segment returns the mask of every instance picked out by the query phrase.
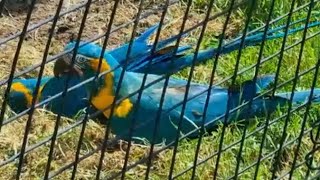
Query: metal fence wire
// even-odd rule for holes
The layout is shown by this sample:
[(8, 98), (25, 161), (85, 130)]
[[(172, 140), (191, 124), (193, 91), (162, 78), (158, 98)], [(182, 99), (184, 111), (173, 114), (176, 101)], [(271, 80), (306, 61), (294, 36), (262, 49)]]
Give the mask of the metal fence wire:
[(320, 3), (316, 0), (226, 0), (133, 0), (86, 0), (65, 1), (61, 0), (2, 0), (0, 4), (0, 73), (1, 79), (0, 146), (0, 179), (239, 179), (317, 179), (320, 175), (319, 105), (320, 100), (319, 65)]

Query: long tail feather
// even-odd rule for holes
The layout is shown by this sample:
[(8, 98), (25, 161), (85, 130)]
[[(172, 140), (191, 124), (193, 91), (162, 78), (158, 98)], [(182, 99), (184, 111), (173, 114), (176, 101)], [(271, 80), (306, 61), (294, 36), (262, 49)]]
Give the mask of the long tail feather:
[[(298, 91), (294, 92), (293, 101), (292, 101), (294, 105), (301, 104), (307, 102), (311, 93), (311, 90), (306, 90), (302, 91)], [(313, 97), (311, 99), (312, 102), (315, 103), (320, 103), (320, 90), (319, 88), (315, 88), (313, 92)], [(277, 93), (276, 96), (281, 97), (288, 99), (290, 99), (291, 93), (292, 92), (286, 92), (282, 93)]]
[[(263, 32), (259, 32), (257, 33), (246, 37), (245, 42), (245, 46), (252, 46), (256, 45), (264, 40), (263, 36)], [(285, 33), (281, 31), (287, 27), (284, 25), (277, 28), (272, 29), (268, 31), (265, 40), (270, 40), (284, 37)], [(240, 48), (241, 41), (238, 37), (238, 40), (231, 43), (227, 45), (222, 49), (224, 49), (224, 53), (228, 53), (232, 51), (236, 50)], [(301, 31), (305, 29), (305, 25), (303, 25), (301, 26), (296, 28), (292, 28), (288, 30), (288, 35), (292, 35), (293, 34)], [(312, 28), (320, 25), (320, 21), (313, 21), (315, 22), (308, 23), (307, 28)], [(293, 23), (296, 23), (304, 21), (306, 19), (302, 19), (295, 22)]]

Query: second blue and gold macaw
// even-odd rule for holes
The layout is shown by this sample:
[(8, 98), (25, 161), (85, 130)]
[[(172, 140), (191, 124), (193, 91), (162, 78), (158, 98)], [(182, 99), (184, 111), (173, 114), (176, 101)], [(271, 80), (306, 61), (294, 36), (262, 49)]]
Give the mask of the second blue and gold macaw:
[[(129, 137), (128, 132), (132, 124), (134, 128), (133, 137), (138, 141), (142, 139), (152, 141), (154, 130), (156, 123), (156, 115), (159, 107), (161, 94), (164, 87), (164, 80), (154, 84), (144, 90), (139, 104), (137, 102), (138, 94), (128, 98), (128, 96), (140, 89), (144, 73), (126, 72), (125, 73), (119, 94), (119, 99), (124, 99), (115, 109), (112, 117), (110, 117), (110, 107), (115, 97), (115, 90), (118, 84), (122, 70), (120, 67), (115, 70), (101, 77), (98, 81), (89, 83), (85, 85), (88, 93), (93, 97), (91, 103), (96, 109), (101, 110), (106, 118), (111, 121), (111, 128), (113, 132), (122, 139), (128, 140)], [(273, 81), (273, 76), (265, 76), (259, 78), (256, 84), (251, 81), (245, 81), (240, 89), (229, 90), (221, 87), (212, 87), (207, 114), (205, 118), (203, 116), (204, 105), (207, 97), (205, 93), (187, 102), (186, 108), (182, 120), (181, 133), (185, 134), (201, 126), (203, 117), (205, 120), (206, 130), (209, 131), (216, 125), (224, 119), (220, 117), (226, 114), (227, 110), (227, 102), (230, 101), (230, 110), (253, 98), (263, 89)], [(181, 116), (182, 106), (173, 107), (178, 103), (182, 102), (186, 91), (187, 81), (175, 78), (171, 78), (167, 88), (163, 105), (163, 109), (157, 127), (157, 131), (154, 143), (169, 143), (175, 140), (177, 133), (177, 127)], [(251, 108), (248, 105), (241, 108), (229, 116), (228, 123), (238, 119), (258, 117), (274, 112), (279, 107), (284, 107), (288, 102), (291, 93), (280, 93), (273, 97), (262, 97), (253, 101)], [(76, 60), (75, 72), (80, 72), (79, 77), (83, 80), (93, 77), (98, 70), (99, 58), (92, 58), (81, 55), (77, 55)], [(110, 71), (114, 69), (120, 64), (108, 53), (102, 63), (100, 72)], [(204, 84), (191, 83), (189, 94), (189, 98), (205, 90), (209, 87)], [(300, 91), (294, 93), (293, 106), (305, 101), (310, 94), (310, 91)], [(58, 70), (56, 73), (59, 78), (64, 78), (69, 70), (67, 65), (63, 68)], [(57, 60), (56, 64), (63, 62), (63, 63), (70, 64), (72, 54), (69, 54)], [(320, 102), (320, 89), (315, 89), (314, 92), (313, 102)], [(146, 85), (157, 79), (161, 76), (149, 74), (147, 77)], [(198, 136), (198, 131), (188, 137)], [(136, 121), (133, 125), (133, 117)]]
[[(10, 94), (9, 93), (8, 103), (12, 110), (17, 113), (20, 113), (25, 110), (29, 107), (31, 106), (33, 95), (35, 88), (37, 80), (37, 78), (34, 78), (30, 79), (15, 79), (12, 83)], [(41, 82), (40, 85), (40, 93), (44, 85), (53, 77), (43, 77)]]

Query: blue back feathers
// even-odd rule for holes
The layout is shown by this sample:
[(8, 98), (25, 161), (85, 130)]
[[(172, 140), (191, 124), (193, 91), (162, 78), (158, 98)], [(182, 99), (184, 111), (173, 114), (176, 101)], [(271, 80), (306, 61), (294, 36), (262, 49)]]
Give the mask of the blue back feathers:
[[(86, 88), (80, 87), (68, 92), (65, 96), (61, 96), (57, 98), (51, 100), (45, 105), (47, 109), (57, 114), (60, 114), (67, 117), (72, 117), (77, 114), (80, 110), (84, 109), (88, 104)], [(43, 88), (40, 101), (46, 100), (47, 99), (59, 93), (63, 92), (66, 84), (67, 76), (63, 76), (58, 78), (54, 77), (47, 82)], [(76, 76), (72, 76), (68, 84), (68, 88), (70, 88), (80, 83), (80, 79)]]

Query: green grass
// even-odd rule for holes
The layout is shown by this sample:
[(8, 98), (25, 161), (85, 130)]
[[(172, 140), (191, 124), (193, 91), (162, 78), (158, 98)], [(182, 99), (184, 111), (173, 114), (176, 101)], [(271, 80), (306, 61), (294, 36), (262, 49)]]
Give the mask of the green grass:
[[(224, 179), (234, 176), (236, 164), (240, 162), (240, 171), (245, 168), (256, 162), (258, 158), (263, 132), (262, 130), (247, 138), (246, 137), (240, 161), (236, 159), (239, 152), (239, 144), (232, 147), (222, 153), (219, 165), (218, 174), (218, 179)], [(305, 108), (290, 115), (285, 144), (291, 142), (290, 144), (286, 145), (281, 154), (280, 166), (276, 174), (280, 175), (287, 172), (291, 169), (294, 153), (298, 143), (297, 139), (301, 130), (301, 124), (304, 116)], [(278, 148), (282, 134), (285, 118), (282, 119), (268, 127), (266, 138), (263, 148), (263, 156), (271, 155), (270, 157), (262, 161), (259, 167), (258, 175), (258, 179), (266, 179), (271, 178), (271, 170), (274, 168), (273, 159), (275, 155), (274, 151)], [(197, 140), (185, 141), (180, 143), (175, 165), (175, 172), (178, 173), (193, 165), (195, 151), (197, 144)], [(280, 83), (294, 77), (298, 60), (301, 45), (297, 46), (284, 52), (283, 59), (281, 65), (279, 77)], [(302, 72), (314, 66), (319, 58), (318, 41), (320, 36), (316, 36), (305, 43), (300, 66), (299, 71)], [(225, 55), (221, 56), (218, 61), (218, 67), (215, 73), (215, 80), (218, 82), (234, 73), (234, 68), (237, 61), (238, 51)], [(221, 136), (221, 127), (213, 135), (203, 138), (199, 155), (199, 160), (203, 160), (218, 150)], [(245, 48), (241, 53), (239, 68), (241, 70), (256, 63), (260, 49), (259, 46)], [(210, 78), (214, 59), (196, 67), (194, 74), (193, 81), (208, 83)], [(214, 157), (197, 167), (196, 175), (196, 179), (207, 179), (212, 178), (216, 163), (216, 155)], [(270, 1), (261, 1), (258, 5), (259, 11), (254, 13), (253, 22), (249, 29), (253, 29), (260, 26), (267, 18), (267, 13), (270, 8)], [(224, 148), (242, 138), (244, 127), (233, 125), (228, 127), (224, 136)], [(266, 42), (263, 52), (263, 57), (267, 57), (279, 51), (281, 47), (283, 39), (278, 39)], [(276, 72), (279, 56), (276, 56), (259, 67), (259, 74), (268, 74)], [(309, 138), (309, 134), (305, 134), (302, 139), (302, 143), (298, 155), (298, 163), (304, 160), (305, 156), (313, 145)], [(314, 77), (314, 70), (298, 79), (297, 89), (306, 89), (310, 88)], [(276, 1), (273, 17), (277, 17), (289, 11), (290, 5), (288, 1)], [(265, 125), (266, 118), (259, 119), (251, 119), (247, 134), (249, 134), (258, 128)], [(312, 123), (316, 120), (316, 115), (320, 107), (313, 106), (307, 118), (307, 126), (305, 130), (310, 128)], [(304, 179), (307, 168), (305, 164), (294, 170), (293, 179)], [(252, 79), (255, 71), (254, 67), (236, 78), (238, 84), (248, 79)], [(217, 39), (207, 34), (202, 44), (203, 47), (217, 46)], [(256, 165), (242, 173), (240, 179), (252, 179), (256, 169)], [(286, 43), (286, 47), (297, 41), (302, 39), (302, 32), (289, 37)], [(293, 21), (306, 16), (306, 11), (305, 9), (294, 14), (292, 20)], [(242, 9), (237, 12), (237, 17), (232, 16), (232, 18), (245, 19), (247, 9)], [(184, 78), (188, 78), (190, 67), (178, 73), (177, 77)], [(168, 173), (172, 154), (170, 151), (166, 156), (168, 162), (164, 171)], [(286, 91), (291, 91), (292, 87), (292, 83), (289, 84), (277, 90), (277, 92)], [(206, 2), (200, 0), (195, 2), (195, 6), (201, 8), (205, 6)], [(270, 119), (274, 119), (288, 112), (282, 111), (274, 114)], [(188, 179), (191, 174), (192, 170), (182, 176), (178, 179)], [(313, 33), (319, 31), (319, 27), (308, 31), (308, 35)], [(285, 23), (287, 19), (285, 18), (277, 24), (279, 25)], [(313, 13), (318, 13), (319, 8), (315, 7)], [(319, 81), (317, 75), (317, 84), (319, 87)], [(224, 85), (232, 83), (230, 81)], [(155, 172), (154, 177), (158, 177)]]
[[(259, 119), (249, 119), (247, 134), (252, 134), (245, 139), (241, 159), (237, 159), (240, 144), (234, 145), (222, 152), (218, 169), (218, 179), (225, 179), (234, 176), (236, 165), (240, 162), (240, 172), (257, 161), (264, 130), (255, 132), (257, 128), (265, 127), (266, 118)], [(223, 149), (240, 140), (243, 136), (244, 124), (242, 120), (227, 127), (225, 134), (222, 134), (222, 125), (210, 135), (203, 137), (198, 158), (198, 162), (206, 159), (216, 152), (219, 148), (221, 136), (223, 135)], [(298, 143), (295, 139), (299, 136), (305, 112), (305, 108), (290, 115), (285, 142), (277, 172), (277, 176), (287, 172), (291, 169), (294, 154)], [(262, 153), (263, 156), (271, 155), (260, 162), (258, 174), (258, 179), (271, 179), (271, 171), (274, 167), (274, 151), (278, 148), (282, 135), (285, 118), (283, 118), (268, 127)], [(0, 161), (7, 159), (19, 151), (27, 117), (24, 117), (5, 127), (0, 134)], [(54, 157), (51, 167), (51, 171), (55, 171), (65, 164), (73, 162), (80, 132), (80, 126), (59, 137), (55, 146)], [(46, 144), (40, 148), (33, 151), (26, 156), (25, 168), (22, 177), (26, 179), (41, 179), (44, 175), (50, 143)], [(33, 144), (42, 140), (52, 134), (55, 121), (55, 115), (39, 110), (34, 118), (29, 140), (29, 144)], [(174, 165), (174, 175), (192, 166), (198, 141), (194, 140), (182, 140), (179, 144), (178, 151)], [(101, 177), (106, 177), (113, 173), (121, 170), (125, 156), (126, 142), (119, 146), (106, 152)], [(86, 154), (102, 144), (103, 140), (104, 127), (90, 120), (86, 130), (81, 150), (81, 155)], [(284, 52), (280, 70), (279, 79), (280, 83), (294, 77), (299, 55), (300, 45)], [(153, 161), (150, 179), (166, 179), (170, 168), (173, 151), (168, 149), (156, 156)], [(315, 65), (319, 57), (318, 43), (319, 35), (305, 42), (299, 71), (302, 72)], [(218, 66), (214, 79), (216, 83), (233, 74), (235, 65), (237, 61), (238, 51), (236, 51), (219, 57)], [(247, 7), (243, 7), (234, 11), (227, 29), (227, 35), (229, 40), (241, 34), (248, 11)], [(97, 153), (79, 163), (78, 168), (77, 179), (94, 179), (100, 154)], [(250, 25), (249, 29), (260, 27), (267, 18), (270, 7), (270, 0), (261, 0), (258, 4)], [(260, 48), (256, 46), (243, 49), (240, 58), (239, 70), (243, 69), (256, 63)], [(216, 155), (212, 158), (198, 166), (195, 175), (196, 179), (211, 179), (216, 168)], [(213, 65), (213, 59), (196, 67), (192, 81), (205, 83), (209, 82)], [(209, 26), (200, 48), (216, 47), (218, 41), (215, 37), (221, 33), (221, 29)], [(149, 147), (134, 145), (131, 149), (129, 159), (130, 164), (148, 155)], [(305, 155), (310, 151), (313, 145), (308, 133), (303, 136), (298, 156), (298, 163), (304, 160)], [(268, 74), (276, 72), (279, 55), (259, 66), (259, 75)], [(263, 57), (267, 57), (280, 50), (283, 38), (266, 42), (263, 52)], [(142, 164), (126, 172), (126, 179), (143, 179), (146, 169), (146, 164)], [(207, 6), (207, 0), (196, 0), (192, 7), (192, 15), (200, 20), (204, 15), (204, 10)], [(273, 19), (289, 11), (290, 5), (288, 1), (277, 0), (273, 15)], [(299, 78), (297, 89), (309, 89), (313, 81), (314, 70)], [(17, 161), (0, 168), (0, 174), (7, 179), (11, 179), (15, 176)], [(317, 105), (312, 107), (307, 117), (307, 124), (305, 130), (312, 127), (312, 123), (316, 121), (317, 115), (320, 109)], [(308, 167), (304, 164), (294, 170), (293, 179), (303, 179)], [(236, 77), (237, 85), (245, 80), (253, 78), (255, 70), (254, 68)], [(252, 179), (256, 169), (256, 165), (242, 173), (239, 179)], [(229, 5), (230, 1), (218, 0), (212, 12), (220, 11)], [(290, 45), (302, 38), (302, 31), (288, 38), (286, 46)], [(293, 20), (305, 17), (308, 10), (304, 9), (293, 14)], [(54, 179), (66, 179), (70, 177), (73, 168), (70, 168)], [(187, 68), (174, 75), (180, 78), (187, 78), (191, 68)], [(196, 44), (198, 32), (186, 37), (188, 43)], [(291, 91), (293, 83), (289, 84), (277, 90), (276, 92)], [(272, 120), (288, 112), (280, 110), (269, 117)], [(59, 128), (66, 127), (74, 122), (64, 118)], [(217, 27), (222, 25), (226, 17), (221, 17), (215, 21)], [(191, 170), (177, 179), (189, 179), (192, 172)], [(175, 20), (177, 8), (170, 13), (169, 20)], [(318, 32), (320, 28), (308, 29), (308, 35)], [(283, 25), (286, 21), (285, 17), (283, 20), (275, 25)], [(313, 13), (319, 13), (318, 4), (314, 9)], [(315, 161), (320, 162), (320, 155), (315, 155)], [(221, 84), (225, 86), (229, 85), (231, 81)], [(320, 85), (317, 77), (317, 88)], [(313, 20), (318, 17), (312, 16)], [(181, 7), (185, 8), (182, 2)], [(309, 2), (306, 0), (301, 3)]]
[[(219, 165), (219, 179), (224, 179), (233, 176), (236, 164), (240, 163), (240, 170), (257, 161), (259, 151), (262, 137), (262, 131), (260, 131), (245, 140), (244, 148), (242, 152), (241, 161), (237, 162), (236, 158), (239, 152), (239, 145), (234, 146), (228, 150), (222, 153)], [(280, 83), (288, 79), (294, 77), (301, 45), (299, 45), (285, 52), (283, 58), (280, 71)], [(279, 145), (282, 134), (285, 119), (284, 118), (269, 127), (267, 133), (267, 138), (264, 144), (263, 155), (274, 152)], [(318, 58), (318, 37), (307, 41), (304, 47), (299, 71), (302, 72), (315, 65)], [(197, 141), (184, 142), (179, 148), (178, 159), (175, 164), (175, 172), (181, 172), (193, 162), (195, 148)], [(219, 57), (219, 63), (216, 74), (216, 79), (227, 77), (233, 74), (235, 65), (237, 61), (238, 51)], [(304, 109), (291, 115), (289, 121), (285, 143), (297, 139), (301, 130), (301, 125), (305, 110)], [(277, 174), (282, 174), (290, 170), (295, 149), (297, 146), (297, 141), (294, 142), (285, 147), (282, 153), (279, 170)], [(221, 134), (220, 129), (210, 137), (204, 138), (201, 147), (201, 152), (199, 157), (204, 157), (213, 152), (217, 151)], [(241, 55), (239, 69), (245, 68), (256, 63), (260, 49), (257, 47), (250, 47), (243, 50)], [(210, 72), (213, 66), (213, 60), (208, 62), (196, 68), (194, 80), (201, 82), (208, 82)], [(216, 158), (215, 157), (197, 168), (197, 179), (204, 179), (211, 178), (215, 165)], [(236, 126), (232, 126), (227, 129), (227, 133), (224, 136), (224, 147), (241, 139), (243, 133), (243, 129)], [(270, 171), (274, 166), (272, 163), (273, 154), (271, 157), (262, 161), (259, 168), (258, 179), (266, 179), (270, 178)], [(277, 56), (266, 63), (260, 66), (259, 74), (267, 74), (276, 72), (279, 56)], [(267, 57), (280, 50), (282, 39), (267, 42), (263, 52), (263, 56)], [(298, 162), (302, 161), (312, 145), (307, 133), (302, 139), (302, 144), (298, 156)], [(310, 88), (314, 74), (314, 70), (299, 79), (297, 87), (304, 89)], [(266, 19), (265, 14), (269, 8), (270, 2), (264, 1), (259, 5), (262, 11), (256, 12), (254, 20), (259, 24), (259, 19)], [(277, 1), (277, 5), (274, 13), (277, 16), (289, 11), (288, 10), (289, 4), (284, 1)], [(308, 168), (304, 165), (294, 170), (294, 179), (303, 179)], [(307, 125), (306, 129), (310, 128), (310, 123), (314, 122), (318, 107), (313, 107), (307, 119)], [(241, 75), (237, 79), (238, 83), (253, 77), (255, 68)], [(252, 179), (255, 172), (255, 166), (246, 171), (241, 175), (241, 179)], [(265, 125), (265, 117), (256, 121), (248, 130), (247, 134), (255, 130), (257, 123), (260, 127)], [(288, 38), (286, 45), (288, 46), (298, 40), (302, 39), (302, 33), (299, 33), (294, 36)], [(216, 45), (217, 41), (208, 38), (204, 40), (204, 47)], [(297, 19), (306, 16), (305, 11), (294, 14), (293, 19)], [(292, 83), (280, 89), (276, 92), (283, 91), (291, 91)], [(179, 73), (180, 77), (187, 77), (189, 69)], [(180, 178), (185, 180), (191, 175), (191, 171)], [(316, 29), (308, 31), (308, 34), (318, 31), (318, 27)], [(278, 112), (278, 114), (283, 114), (287, 112)], [(274, 115), (271, 119), (279, 116)], [(319, 84), (319, 79), (316, 83)]]

